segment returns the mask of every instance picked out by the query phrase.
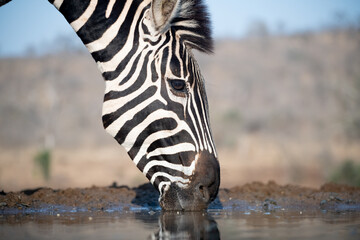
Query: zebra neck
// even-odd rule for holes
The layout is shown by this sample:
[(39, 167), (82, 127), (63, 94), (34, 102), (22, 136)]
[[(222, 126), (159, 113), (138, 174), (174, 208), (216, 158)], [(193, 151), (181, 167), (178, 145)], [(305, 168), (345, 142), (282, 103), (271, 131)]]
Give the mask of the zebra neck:
[(121, 52), (124, 48), (128, 48), (129, 42), (134, 43), (132, 39), (136, 38), (139, 33), (137, 27), (140, 23), (143, 17), (145, 10), (149, 8), (151, 0), (84, 0), (80, 1), (76, 0), (49, 0), (61, 13), (70, 24), (94, 58), (104, 76), (105, 80), (111, 80), (111, 76), (107, 76), (105, 72), (111, 72), (115, 70), (111, 68), (105, 70), (102, 63), (107, 63), (105, 66), (111, 65), (109, 62), (115, 57), (121, 57)]

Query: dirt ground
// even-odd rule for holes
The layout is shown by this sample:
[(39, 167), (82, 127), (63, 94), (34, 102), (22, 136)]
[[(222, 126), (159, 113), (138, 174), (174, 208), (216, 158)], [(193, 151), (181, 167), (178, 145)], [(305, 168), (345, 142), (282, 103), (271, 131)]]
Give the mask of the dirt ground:
[[(130, 188), (126, 186), (118, 186), (115, 182), (112, 186), (106, 187), (74, 188), (56, 190), (48, 188), (43, 188), (28, 190), (17, 192), (0, 192), (0, 214), (27, 213), (41, 212), (46, 214), (60, 212), (113, 211), (117, 210), (122, 211), (127, 211), (133, 209), (158, 209), (158, 192), (149, 184), (145, 184), (135, 188)], [(272, 181), (265, 183), (255, 182), (227, 189), (225, 188), (220, 189), (218, 197), (209, 207), (211, 209), (248, 210), (260, 209), (266, 212), (274, 210), (294, 210), (298, 211), (315, 210), (356, 211), (360, 211), (360, 188), (330, 183), (325, 184), (318, 189), (315, 189), (293, 185), (279, 185)]]

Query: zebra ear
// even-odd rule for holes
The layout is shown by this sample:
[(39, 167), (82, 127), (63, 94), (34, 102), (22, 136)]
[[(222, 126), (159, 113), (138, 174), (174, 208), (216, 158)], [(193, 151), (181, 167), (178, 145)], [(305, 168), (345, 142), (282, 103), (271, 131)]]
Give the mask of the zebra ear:
[(156, 32), (165, 32), (170, 28), (170, 24), (172, 20), (177, 14), (179, 7), (179, 2), (182, 0), (152, 0), (151, 7), (151, 19)]

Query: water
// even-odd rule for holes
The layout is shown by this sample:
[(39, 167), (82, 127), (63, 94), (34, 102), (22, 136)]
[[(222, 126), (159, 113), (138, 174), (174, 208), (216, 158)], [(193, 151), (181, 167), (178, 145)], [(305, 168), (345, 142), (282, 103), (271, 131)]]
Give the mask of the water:
[(38, 213), (26, 214), (8, 214), (0, 215), (0, 239), (291, 239), (360, 239), (360, 212), (356, 211), (342, 212), (308, 211), (304, 212), (279, 210), (268, 212), (256, 210), (239, 211), (211, 209), (206, 212), (189, 213), (177, 212), (163, 212), (156, 210), (133, 209), (128, 211), (98, 212), (66, 212), (47, 214)]

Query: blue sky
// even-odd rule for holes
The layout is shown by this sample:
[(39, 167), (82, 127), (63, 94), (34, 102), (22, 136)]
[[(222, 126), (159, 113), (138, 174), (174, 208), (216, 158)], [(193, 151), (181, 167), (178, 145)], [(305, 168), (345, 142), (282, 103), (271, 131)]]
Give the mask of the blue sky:
[[(346, 16), (345, 20), (354, 22), (355, 21), (360, 22), (360, 0), (249, 0), (205, 0), (208, 6), (212, 19), (214, 34), (215, 38), (233, 37), (237, 38), (242, 37), (248, 32), (249, 25), (255, 21), (263, 21), (272, 32), (277, 32), (281, 24), (286, 32), (294, 32), (317, 29), (335, 22), (335, 13), (342, 13)], [(13, 0), (12, 2), (0, 8), (0, 56), (19, 56), (30, 46), (36, 46), (36, 48), (43, 46), (50, 48), (54, 41), (59, 36), (69, 36), (75, 43), (79, 43), (75, 34), (71, 28), (53, 6), (45, 0)]]

